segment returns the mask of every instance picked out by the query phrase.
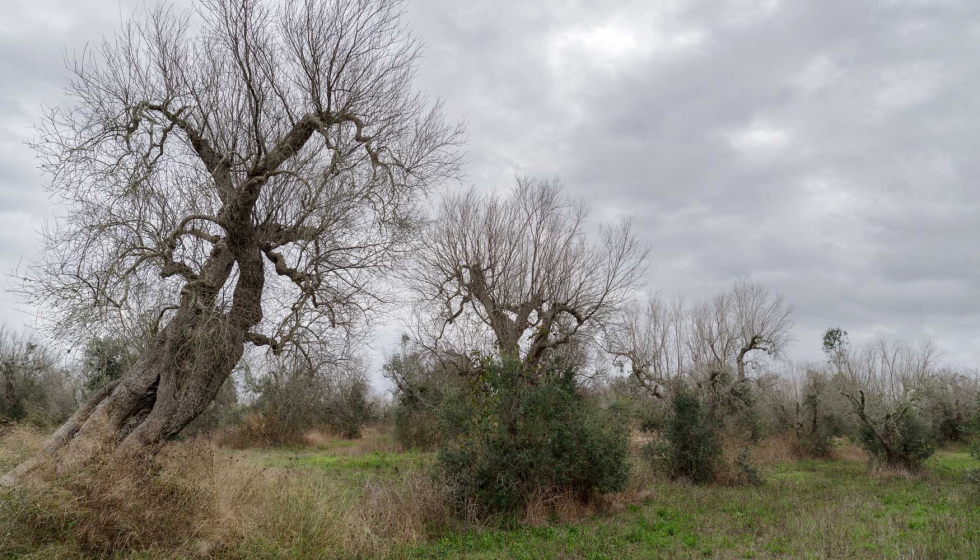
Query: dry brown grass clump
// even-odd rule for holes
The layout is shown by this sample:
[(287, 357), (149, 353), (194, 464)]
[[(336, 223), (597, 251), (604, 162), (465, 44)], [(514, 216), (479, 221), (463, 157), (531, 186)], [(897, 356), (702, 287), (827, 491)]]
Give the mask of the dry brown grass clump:
[[(338, 558), (373, 558), (386, 555), (398, 547), (415, 544), (458, 523), (446, 500), (447, 490), (421, 470), (411, 469), (399, 475), (372, 477), (361, 483), (315, 469), (265, 465), (250, 454), (218, 448), (204, 439), (167, 445), (151, 469), (142, 463), (103, 458), (69, 472), (58, 473), (51, 465), (39, 469), (16, 488), (4, 491), (0, 505), (0, 551), (16, 555), (33, 554), (41, 558), (147, 555), (153, 558), (247, 558), (261, 557)], [(45, 435), (19, 429), (0, 440), (0, 455), (5, 471), (37, 450)]]
[(409, 472), (398, 478), (372, 480), (359, 486), (326, 476), (317, 476), (304, 469), (271, 468), (259, 469), (245, 461), (227, 462), (219, 470), (216, 492), (224, 540), (245, 556), (321, 558), (375, 558), (384, 555), (394, 547), (421, 542), (434, 532), (450, 526), (454, 521), (447, 503), (445, 490), (422, 472)]
[(40, 451), (48, 435), (46, 431), (29, 424), (12, 424), (0, 425), (0, 474), (5, 473)]
[(871, 455), (859, 446), (846, 438), (833, 438), (830, 459), (837, 461), (869, 461)]
[[(7, 490), (0, 506), (0, 550), (19, 552), (56, 550), (59, 555), (104, 557), (119, 551), (139, 550), (148, 551), (157, 550), (176, 551), (194, 549), (202, 539), (207, 539), (211, 525), (206, 521), (213, 515), (212, 498), (200, 481), (201, 465), (184, 462), (165, 471), (147, 467), (145, 462), (103, 457), (66, 472), (57, 472), (53, 465), (43, 465), (21, 480), (18, 486)], [(6, 437), (2, 447), (8, 448)]]
[(751, 459), (754, 464), (765, 465), (770, 465), (793, 462), (797, 460), (801, 457), (801, 453), (799, 444), (795, 435), (791, 433), (781, 433), (779, 434), (774, 434), (754, 445), (751, 450)]

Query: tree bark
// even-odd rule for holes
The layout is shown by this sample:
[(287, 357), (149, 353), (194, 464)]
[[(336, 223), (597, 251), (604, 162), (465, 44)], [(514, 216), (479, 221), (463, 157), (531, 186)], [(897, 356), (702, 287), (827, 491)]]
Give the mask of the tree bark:
[[(0, 479), (0, 486), (9, 486), (46, 460), (54, 460), (60, 470), (83, 464), (100, 453), (112, 452), (117, 456), (151, 458), (159, 449), (206, 409), (243, 354), (247, 331), (262, 319), (261, 296), (264, 279), (261, 255), (252, 235), (238, 235), (233, 252), (224, 241), (217, 243), (197, 282), (185, 285), (178, 309), (167, 325), (161, 329), (137, 363), (118, 380), (99, 391), (48, 439), (41, 455), (24, 463)], [(235, 262), (239, 262), (239, 274), (234, 290), (233, 303), (227, 312), (216, 307), (216, 295), (227, 281)]]

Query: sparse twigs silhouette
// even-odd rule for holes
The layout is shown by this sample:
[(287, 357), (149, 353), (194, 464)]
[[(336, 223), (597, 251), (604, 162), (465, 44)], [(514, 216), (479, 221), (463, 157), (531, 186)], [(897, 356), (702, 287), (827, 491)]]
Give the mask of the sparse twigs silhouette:
[(549, 353), (591, 338), (640, 283), (648, 250), (634, 237), (631, 220), (600, 228), (596, 236), (590, 236), (586, 226), (587, 208), (584, 203), (566, 196), (559, 182), (522, 178), (508, 195), (482, 195), (474, 190), (446, 197), (432, 226), (426, 230), (413, 277), (423, 314), (421, 339), (443, 353), (468, 356), (472, 350), (497, 353), (503, 359), (521, 361), (531, 372)]

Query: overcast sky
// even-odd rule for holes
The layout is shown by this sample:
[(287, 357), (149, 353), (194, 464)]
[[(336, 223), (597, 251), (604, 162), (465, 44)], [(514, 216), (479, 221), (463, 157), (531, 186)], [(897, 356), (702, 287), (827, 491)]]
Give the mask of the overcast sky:
[[(858, 342), (879, 333), (909, 339), (933, 338), (949, 361), (972, 367), (980, 365), (980, 164), (980, 1), (829, 0), (497, 1), (416, 0), (408, 5), (411, 25), (427, 44), (418, 86), (445, 100), (448, 116), (468, 121), (466, 184), (507, 190), (516, 174), (562, 177), (568, 190), (591, 201), (596, 221), (635, 215), (640, 237), (652, 247), (647, 289), (694, 299), (720, 291), (737, 277), (759, 281), (782, 293), (797, 307), (794, 358), (820, 359), (820, 333), (829, 326), (841, 326)], [(135, 0), (2, 0), (0, 26), (0, 271), (7, 272), (36, 254), (42, 220), (51, 212), (31, 150), (24, 145), (45, 104), (62, 104), (63, 55), (111, 33), (123, 16), (142, 4)], [(0, 321), (23, 329), (35, 319), (13, 293), (0, 293)]]

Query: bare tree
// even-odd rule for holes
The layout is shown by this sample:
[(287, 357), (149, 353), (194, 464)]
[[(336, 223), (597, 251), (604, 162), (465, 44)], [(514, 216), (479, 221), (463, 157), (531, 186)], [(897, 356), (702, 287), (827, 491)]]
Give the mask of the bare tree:
[(155, 449), (203, 411), (241, 357), (246, 343), (266, 346), (274, 352), (315, 343), (330, 329), (354, 326), (374, 301), (377, 273), (389, 266), (418, 225), (415, 200), (432, 183), (457, 175), (460, 127), (444, 124), (439, 107), (411, 89), (420, 44), (403, 26), (401, 0), (305, 0), (284, 3), (260, 0), (199, 0), (195, 11), (180, 15), (163, 6), (127, 23), (119, 33), (71, 64), (72, 77), (67, 88), (75, 107), (50, 111), (35, 146), (51, 179), (50, 190), (66, 206), (66, 213), (46, 235), (45, 257), (26, 273), (24, 288), (38, 303), (56, 311), (61, 335), (84, 330), (114, 318), (154, 315), (154, 338), (135, 365), (119, 380), (98, 393), (52, 436), (46, 450), (82, 454), (83, 441), (113, 444), (119, 453)]
[(849, 354), (850, 363), (846, 367), (847, 375), (840, 392), (846, 397), (864, 429), (865, 446), (874, 453), (879, 451), (887, 463), (914, 468), (923, 459), (933, 453), (927, 438), (922, 435), (924, 428), (914, 429), (918, 421), (914, 418), (924, 391), (935, 374), (938, 356), (935, 346), (930, 342), (925, 342), (916, 347), (901, 341), (889, 342), (883, 338), (878, 338), (863, 346), (857, 352)]
[(713, 388), (722, 373), (734, 373), (736, 383), (747, 381), (746, 370), (757, 351), (772, 357), (781, 357), (791, 337), (793, 308), (778, 294), (774, 295), (762, 285), (737, 280), (727, 291), (687, 308), (680, 299), (667, 303), (657, 295), (650, 297), (645, 304), (626, 306), (605, 332), (605, 350), (624, 365), (628, 364), (633, 378), (655, 396), (662, 397), (680, 380), (690, 379), (696, 384)]
[(605, 349), (623, 365), (629, 365), (631, 378), (657, 398), (665, 398), (664, 390), (670, 390), (676, 381), (682, 378), (686, 372), (686, 330), (687, 312), (681, 299), (675, 299), (668, 303), (663, 300), (658, 293), (648, 297), (644, 305), (626, 305), (617, 319), (611, 322), (606, 330)]
[(729, 290), (696, 305), (692, 312), (690, 337), (688, 342), (694, 369), (703, 373), (714, 373), (724, 370), (732, 370), (736, 375), (736, 380), (742, 382), (746, 380), (746, 367), (758, 351), (771, 357), (779, 357), (784, 354), (787, 344), (792, 340), (793, 314), (794, 310), (781, 295), (771, 293), (768, 288), (760, 284), (736, 280)]
[(581, 202), (567, 198), (558, 182), (526, 179), (518, 179), (516, 187), (508, 196), (482, 195), (473, 190), (446, 198), (435, 221), (425, 234), (414, 282), (421, 299), (433, 314), (432, 328), (426, 335), (438, 345), (449, 348), (454, 336), (471, 331), (474, 324), (491, 336), (500, 355), (520, 360), (529, 367), (538, 364), (546, 354), (581, 337), (587, 336), (609, 319), (614, 309), (640, 281), (647, 251), (633, 236), (631, 221), (599, 229), (597, 243), (589, 239), (586, 230), (587, 207)]

